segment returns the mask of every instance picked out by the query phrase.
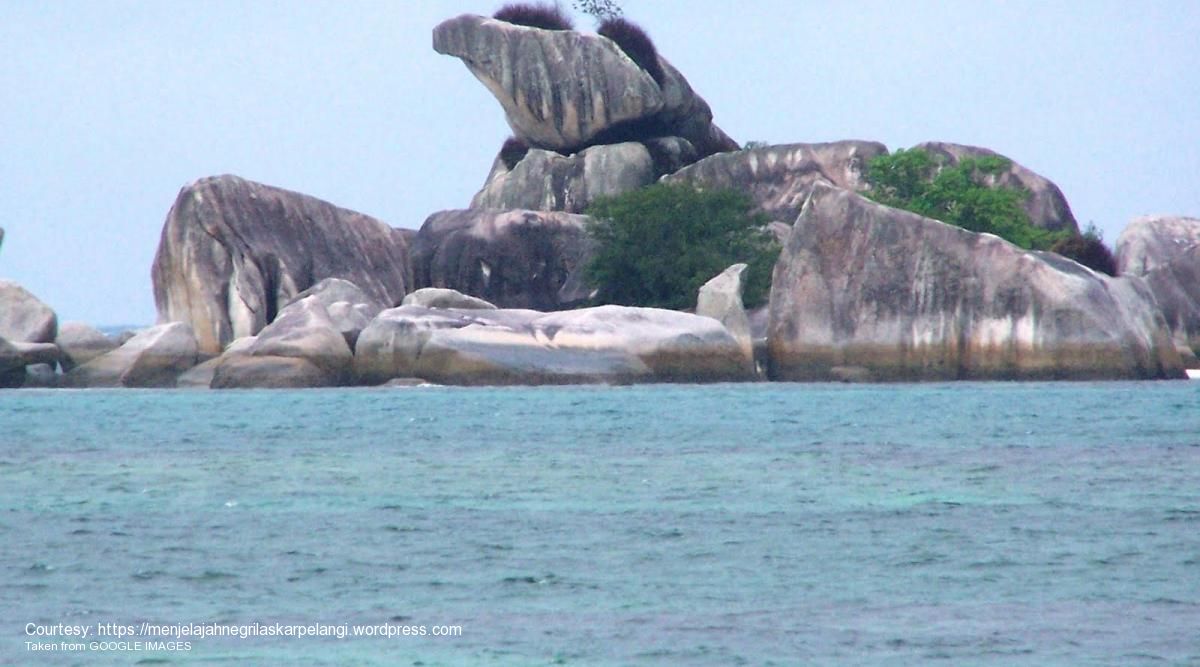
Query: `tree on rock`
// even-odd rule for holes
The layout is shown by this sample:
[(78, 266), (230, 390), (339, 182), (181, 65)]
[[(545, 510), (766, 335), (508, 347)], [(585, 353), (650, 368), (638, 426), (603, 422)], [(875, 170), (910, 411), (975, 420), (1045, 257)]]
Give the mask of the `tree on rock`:
[(694, 305), (698, 288), (732, 264), (747, 263), (745, 302), (749, 308), (765, 302), (775, 261), (779, 252), (778, 244), (765, 228), (768, 221), (764, 214), (754, 212), (754, 203), (746, 194), (731, 190), (699, 191), (687, 184), (657, 184), (614, 197), (598, 199), (587, 211), (593, 219), (587, 230), (597, 246), (585, 274), (598, 289), (601, 302), (623, 305), (684, 309)]

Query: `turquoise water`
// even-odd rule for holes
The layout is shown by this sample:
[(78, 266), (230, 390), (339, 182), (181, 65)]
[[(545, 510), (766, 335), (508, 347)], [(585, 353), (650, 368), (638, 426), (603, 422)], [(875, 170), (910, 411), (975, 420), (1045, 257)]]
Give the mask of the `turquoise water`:
[[(0, 394), (0, 664), (595, 665), (1179, 665), (1200, 664), (1200, 382), (1126, 384), (752, 385), (571, 388), (316, 390), (291, 392), (19, 391)], [(458, 637), (192, 637), (188, 651), (89, 649), (97, 624), (142, 624), (305, 624), (461, 627)], [(30, 651), (26, 631), (29, 625), (84, 624), (93, 629), (82, 650)]]

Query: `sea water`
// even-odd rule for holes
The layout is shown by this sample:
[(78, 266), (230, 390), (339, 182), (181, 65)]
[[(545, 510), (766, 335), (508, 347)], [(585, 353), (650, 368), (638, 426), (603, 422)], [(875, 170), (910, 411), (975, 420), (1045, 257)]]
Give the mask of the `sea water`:
[[(1200, 665), (1200, 382), (1092, 384), (753, 385), (268, 391), (20, 391), (0, 393), (0, 664), (329, 665)], [(89, 630), (87, 638), (50, 634), (75, 626)]]

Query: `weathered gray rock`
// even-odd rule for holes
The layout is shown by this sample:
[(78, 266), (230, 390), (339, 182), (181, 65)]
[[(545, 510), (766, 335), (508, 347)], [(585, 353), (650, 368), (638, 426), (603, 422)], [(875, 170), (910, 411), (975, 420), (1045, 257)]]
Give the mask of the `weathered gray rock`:
[(588, 255), (590, 243), (585, 231), (586, 216), (556, 212), (516, 211), (491, 211), (471, 209), (444, 211), (430, 216), (419, 231), (412, 252), (416, 283), (421, 287), (447, 288), (484, 299), (502, 308), (528, 308), (550, 310), (575, 305), (581, 297), (576, 289), (570, 289), (572, 276), (580, 271)]
[(341, 333), (352, 350), (361, 331), (380, 312), (392, 304), (382, 304), (349, 281), (338, 278), (328, 278), (301, 293), (293, 299), (293, 303), (313, 295), (325, 308), (336, 329)]
[(173, 322), (144, 329), (118, 348), (77, 366), (64, 376), (64, 385), (72, 387), (173, 387), (179, 375), (196, 364), (198, 360), (197, 343), (190, 324)]
[(692, 143), (701, 156), (738, 146), (713, 124), (711, 110), (676, 69), (660, 57), (663, 74), (661, 85), (605, 37), (569, 31), (548, 31), (472, 15), (464, 15), (443, 22), (433, 30), (433, 47), (437, 52), (460, 58), (500, 103), (515, 134), (530, 146), (570, 153), (587, 146), (661, 136), (680, 136)]
[(463, 294), (455, 290), (443, 288), (422, 288), (407, 295), (401, 305), (406, 306), (418, 306), (426, 308), (460, 309), (469, 310), (495, 310), (496, 306), (482, 299)]
[(118, 347), (117, 342), (90, 325), (80, 322), (68, 322), (60, 326), (55, 342), (62, 352), (60, 362), (64, 372), (68, 372), (77, 366), (87, 362)]
[[(303, 359), (319, 369), (326, 375), (318, 386), (342, 384), (348, 380), (352, 357), (352, 351), (345, 338), (334, 323), (317, 296), (309, 296), (285, 308), (276, 320), (262, 330), (246, 355), (223, 355), (229, 358), (233, 356), (268, 357), (283, 357)], [(281, 366), (272, 362), (272, 373), (277, 372)], [(250, 362), (238, 362), (240, 368), (250, 367)], [(224, 377), (221, 369), (225, 364), (217, 368), (217, 377)]]
[(862, 190), (867, 186), (865, 175), (867, 162), (874, 157), (887, 154), (887, 149), (882, 143), (863, 141), (840, 141), (829, 143), (777, 145), (713, 155), (664, 178), (665, 182), (688, 183), (701, 188), (728, 188), (747, 192), (764, 212), (774, 220), (790, 224), (796, 219), (815, 182), (828, 182), (845, 189)]
[(53, 343), (57, 333), (57, 317), (52, 309), (19, 284), (10, 280), (0, 280), (0, 336), (14, 342)]
[(263, 388), (308, 388), (337, 386), (341, 382), (334, 378), (329, 372), (306, 359), (294, 357), (272, 356), (249, 356), (238, 355), (222, 359), (216, 367), (210, 385), (212, 389)]
[(1182, 216), (1143, 216), (1134, 219), (1122, 232), (1116, 242), (1115, 255), (1118, 265), (1118, 273), (1145, 276), (1154, 270), (1181, 259), (1200, 243), (1200, 219)]
[(183, 188), (167, 217), (152, 273), (160, 321), (183, 321), (193, 325), (202, 353), (217, 354), (232, 339), (258, 333), (297, 294), (326, 278), (345, 278), (383, 306), (396, 305), (411, 286), (411, 268), (403, 233), (369, 217), (308, 196), (247, 181), (230, 175), (202, 179)]
[[(32, 343), (8, 340), (0, 336), (0, 388), (14, 388), (29, 385), (31, 372), (27, 369), (37, 366), (49, 366), (53, 375), (53, 367), (58, 361), (60, 354), (58, 347), (51, 343)], [(35, 385), (39, 372), (36, 368), (33, 372)]]
[(520, 209), (582, 213), (596, 197), (617, 195), (651, 184), (657, 176), (651, 154), (643, 144), (634, 142), (594, 146), (575, 154), (567, 156), (551, 151), (532, 149), (511, 169), (498, 157), (485, 185), (473, 198), (470, 208), (502, 210)]
[[(1062, 192), (1053, 182), (1035, 173), (1007, 157), (1002, 156), (1011, 163), (1010, 168), (1003, 173), (987, 179), (988, 185), (1026, 189), (1031, 193), (1023, 206), (1034, 226), (1050, 230), (1069, 230), (1078, 233), (1078, 225)], [(913, 148), (925, 150), (937, 158), (944, 159), (947, 165), (957, 164), (961, 159), (995, 156), (1000, 154), (985, 148), (941, 142), (925, 142)]]
[(742, 262), (731, 266), (704, 284), (699, 290), (695, 315), (710, 317), (722, 323), (742, 348), (747, 364), (752, 364), (754, 356), (750, 322), (743, 303), (744, 284), (743, 275), (748, 266)]
[(436, 383), (465, 385), (660, 382), (707, 382), (751, 379), (740, 346), (722, 325), (710, 318), (672, 311), (611, 306), (550, 313), (522, 310), (448, 310), (405, 306), (385, 311), (361, 335), (354, 366), (361, 382), (377, 385), (397, 377), (421, 377)]
[(1024, 251), (992, 235), (978, 234), (877, 204), (849, 191), (818, 183), (796, 224), (774, 272), (769, 329), (771, 377), (782, 380), (824, 380), (864, 376), (875, 380), (1180, 378), (1183, 370), (1164, 321), (1145, 283), (1135, 278), (1112, 279), (1053, 254)]
[[(209, 359), (184, 372), (177, 379), (176, 388), (207, 389), (212, 387), (213, 382), (217, 368), (228, 359), (234, 356), (249, 356), (254, 345), (258, 339), (257, 335), (237, 338), (228, 345), (220, 356)], [(232, 376), (237, 374), (231, 371), (227, 376)], [(232, 379), (226, 381), (233, 383)]]
[(1200, 352), (1200, 219), (1174, 216), (1146, 216), (1135, 220), (1126, 228), (1118, 239), (1116, 252), (1119, 274), (1141, 276), (1146, 280), (1158, 303), (1189, 368), (1200, 367), (1197, 357)]
[(56, 372), (54, 366), (48, 363), (39, 363), (30, 365), (25, 368), (26, 375), (23, 386), (25, 388), (54, 388), (58, 386), (59, 376)]

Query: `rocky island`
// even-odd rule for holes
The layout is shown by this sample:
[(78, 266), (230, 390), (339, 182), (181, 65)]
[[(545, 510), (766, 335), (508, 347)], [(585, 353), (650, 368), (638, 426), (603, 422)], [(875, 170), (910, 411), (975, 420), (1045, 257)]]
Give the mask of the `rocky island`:
[[(890, 151), (880, 143), (862, 140), (742, 147), (715, 124), (711, 107), (667, 59), (598, 34), (521, 25), (498, 19), (464, 14), (433, 28), (433, 49), (460, 60), (496, 99), (514, 135), (500, 145), (478, 193), (461, 209), (432, 213), (418, 230), (406, 230), (309, 196), (227, 175), (202, 178), (183, 187), (167, 215), (150, 275), (160, 323), (117, 340), (83, 323), (59, 323), (53, 310), (15, 282), (0, 281), (0, 387), (313, 387), (428, 382), (462, 385), (665, 382), (1124, 379), (1178, 379), (1200, 363), (1200, 219), (1175, 216), (1138, 218), (1118, 238), (1116, 278), (1049, 251), (1035, 250), (871, 200), (867, 164)], [(766, 304), (748, 311), (743, 304), (745, 264), (718, 271), (693, 295), (689, 312), (606, 303), (585, 270), (595, 250), (587, 213), (594, 202), (657, 184), (683, 184), (702, 190), (730, 189), (746, 194), (781, 244)], [(1065, 196), (1051, 181), (1007, 159), (1005, 169), (989, 176), (988, 186), (1020, 188), (1029, 223), (1043, 231), (1080, 233)], [(979, 147), (933, 142), (916, 147), (947, 165), (996, 153)]]

